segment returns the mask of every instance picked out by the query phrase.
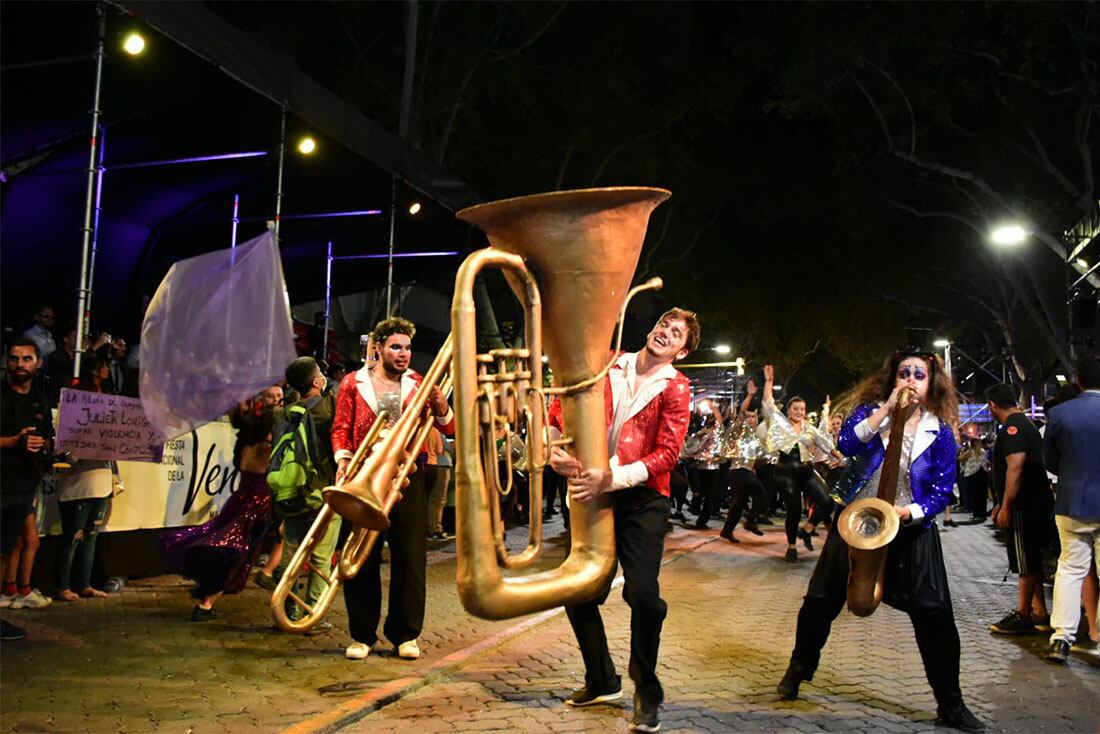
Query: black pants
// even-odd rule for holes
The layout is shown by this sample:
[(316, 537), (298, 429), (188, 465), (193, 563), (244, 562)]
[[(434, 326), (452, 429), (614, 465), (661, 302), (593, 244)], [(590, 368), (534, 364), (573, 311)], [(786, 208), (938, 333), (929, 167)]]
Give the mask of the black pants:
[(559, 503), (566, 527), (569, 527), (569, 509), (567, 499), (567, 486), (566, 479), (547, 466), (543, 471), (543, 491), (545, 495), (545, 514), (550, 516), (554, 511), (555, 497), (560, 498)]
[(765, 492), (762, 507), (757, 516), (770, 516), (778, 507), (777, 497), (778, 493), (775, 478), (775, 471), (776, 465), (761, 459), (755, 462), (753, 469)]
[[(962, 700), (959, 678), (961, 647), (938, 545), (938, 536), (921, 538), (920, 534), (938, 534), (937, 527), (903, 527), (894, 543), (900, 543), (899, 552), (906, 553), (905, 546), (924, 539), (924, 547), (934, 546), (936, 552), (912, 554), (908, 559), (887, 558), (887, 590), (895, 580), (898, 586), (912, 588), (916, 591), (900, 591), (911, 599), (904, 610), (909, 615), (927, 677), (940, 710)], [(845, 605), (849, 570), (848, 547), (837, 530), (834, 518), (834, 530), (830, 531), (810, 581), (809, 588), (798, 615), (796, 641), (791, 661), (800, 665), (803, 679), (811, 680), (819, 664), (822, 649), (827, 641), (832, 623)], [(925, 579), (937, 579), (932, 585), (939, 587), (928, 593), (919, 588)], [(936, 566), (928, 569), (918, 569), (919, 565)]]
[[(631, 633), (629, 673), (638, 695), (648, 702), (659, 703), (664, 700), (663, 690), (656, 674), (656, 665), (662, 627), (668, 605), (660, 598), (658, 578), (664, 545), (665, 528), (668, 521), (669, 505), (666, 499), (654, 490), (644, 486), (617, 491), (610, 495), (614, 518), (617, 552), (624, 576), (623, 598), (631, 608)], [(608, 648), (607, 638), (599, 608), (606, 600), (610, 591), (610, 585), (593, 601), (565, 608), (580, 647), (586, 670), (586, 685), (595, 690), (617, 690), (621, 684)]]
[(699, 514), (696, 522), (696, 526), (705, 526), (710, 519), (718, 514), (723, 489), (720, 485), (720, 478), (722, 474), (720, 468), (710, 469), (696, 468), (695, 472), (698, 479), (698, 485), (702, 498)]
[(752, 471), (746, 468), (737, 468), (730, 471), (730, 483), (733, 497), (731, 506), (722, 532), (728, 534), (732, 533), (741, 519), (742, 515), (748, 507), (751, 499), (751, 510), (748, 515), (751, 521), (765, 511), (765, 489)]
[(681, 513), (685, 504), (687, 503), (687, 494), (689, 485), (686, 477), (687, 467), (681, 462), (670, 474), (670, 500), (676, 513)]
[(390, 543), (391, 569), (387, 615), (383, 631), (387, 639), (395, 645), (418, 638), (422, 630), (425, 610), (426, 586), (426, 551), (427, 497), (423, 466), (410, 475), (410, 483), (389, 515), (391, 526), (378, 540), (359, 574), (343, 583), (343, 589), (351, 637), (358, 642), (373, 645), (378, 639), (377, 630), (381, 612), (381, 590), (380, 567), (384, 538)]
[(820, 510), (815, 513), (815, 523), (832, 513), (834, 503), (829, 496), (827, 486), (809, 463), (782, 462), (776, 466), (775, 480), (786, 507), (785, 531), (789, 545), (795, 545), (797, 538), (797, 532), (801, 518), (803, 493)]

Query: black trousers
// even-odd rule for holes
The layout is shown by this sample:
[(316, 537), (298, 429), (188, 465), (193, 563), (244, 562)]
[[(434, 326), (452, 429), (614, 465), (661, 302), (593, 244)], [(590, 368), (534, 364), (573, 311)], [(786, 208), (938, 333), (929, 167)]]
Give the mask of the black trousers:
[(683, 507), (687, 502), (687, 494), (689, 486), (686, 476), (687, 470), (686, 464), (680, 463), (670, 474), (670, 500), (676, 512), (682, 512)]
[(785, 531), (789, 545), (795, 545), (797, 538), (797, 532), (801, 518), (803, 493), (820, 510), (815, 513), (815, 524), (833, 511), (834, 501), (829, 497), (828, 488), (820, 477), (814, 470), (812, 464), (802, 463), (780, 462), (776, 467), (775, 480), (786, 507)]
[[(618, 491), (610, 494), (614, 520), (618, 560), (624, 575), (623, 597), (631, 609), (631, 632), (629, 674), (635, 685), (636, 693), (649, 702), (660, 703), (665, 696), (655, 671), (662, 627), (667, 613), (667, 604), (660, 598), (658, 577), (664, 546), (664, 536), (669, 513), (669, 502), (652, 488), (642, 486)], [(599, 608), (607, 600), (610, 586), (593, 601), (565, 608), (579, 644), (586, 671), (586, 685), (597, 690), (617, 690), (621, 684), (608, 648), (606, 634)]]
[[(892, 545), (886, 571), (887, 602), (899, 607), (889, 599), (895, 594), (909, 602), (901, 605), (910, 618), (926, 674), (940, 710), (962, 700), (959, 678), (961, 647), (946, 580), (936, 526), (928, 527), (903, 527)], [(803, 678), (810, 681), (820, 662), (821, 652), (827, 641), (832, 623), (845, 605), (849, 570), (848, 547), (837, 530), (835, 520), (813, 573), (803, 604), (798, 614), (796, 644), (790, 660), (800, 666)]]
[(775, 479), (775, 471), (776, 465), (768, 462), (762, 459), (758, 459), (754, 464), (753, 470), (765, 491), (763, 508), (756, 514), (760, 515), (769, 516), (772, 512), (778, 508), (778, 491)]
[(427, 495), (422, 465), (409, 476), (411, 482), (389, 515), (391, 526), (378, 540), (359, 574), (343, 583), (343, 590), (351, 637), (356, 641), (371, 645), (377, 641), (382, 599), (380, 570), (383, 540), (389, 540), (391, 567), (387, 615), (383, 631), (387, 639), (395, 645), (417, 638), (422, 631), (425, 611), (426, 587), (426, 551)]
[(720, 468), (710, 469), (696, 468), (695, 472), (698, 479), (698, 486), (702, 497), (702, 501), (696, 525), (703, 526), (713, 517), (719, 513), (719, 507), (722, 496), (723, 488), (720, 484), (720, 480), (723, 473)]
[(748, 516), (751, 521), (765, 511), (765, 489), (754, 473), (746, 468), (735, 468), (730, 471), (730, 483), (733, 500), (722, 532), (727, 534), (732, 533), (741, 519), (742, 515), (748, 507), (751, 499), (751, 511)]

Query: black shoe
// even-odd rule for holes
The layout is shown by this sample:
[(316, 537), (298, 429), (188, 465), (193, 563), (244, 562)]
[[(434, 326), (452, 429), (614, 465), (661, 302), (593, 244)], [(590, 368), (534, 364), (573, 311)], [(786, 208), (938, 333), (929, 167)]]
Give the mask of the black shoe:
[(788, 548), (785, 555), (785, 560), (789, 562), (797, 562), (798, 558), (798, 554), (796, 548)]
[(763, 536), (764, 533), (759, 528), (755, 523), (746, 522), (742, 525), (745, 530), (758, 536)]
[(951, 519), (952, 520), (945, 520), (943, 524), (947, 527), (956, 527), (959, 525), (958, 524), (955, 520)]
[(1052, 632), (1052, 628), (1050, 624), (1050, 615), (1049, 614), (1042, 616), (1038, 616), (1032, 615), (1033, 624), (1036, 630), (1042, 632)]
[(963, 731), (976, 733), (985, 731), (985, 725), (970, 712), (963, 701), (959, 700), (956, 704), (939, 710), (936, 723), (941, 726), (958, 729)]
[(687, 518), (682, 511), (677, 511), (670, 516), (670, 519), (677, 520), (683, 522), (687, 522)]
[(792, 661), (789, 665), (785, 674), (777, 686), (777, 691), (781, 696), (782, 700), (793, 700), (797, 699), (801, 682), (806, 679), (803, 674), (802, 666), (799, 663)]
[(741, 542), (737, 538), (733, 536), (732, 532), (728, 532), (724, 530), (719, 533), (719, 536), (727, 540), (732, 543), (736, 544)]
[(16, 641), (26, 639), (26, 630), (5, 620), (0, 620), (0, 640), (7, 641)]
[(812, 541), (812, 537), (810, 533), (801, 528), (797, 530), (797, 537), (802, 540), (804, 545), (808, 551), (813, 551), (814, 549)]
[(608, 702), (620, 699), (622, 695), (621, 685), (617, 685), (613, 688), (609, 689), (591, 689), (587, 686), (581, 688), (575, 691), (566, 699), (565, 703), (570, 706), (575, 707), (584, 707)]
[(991, 631), (997, 634), (1013, 635), (1026, 634), (1030, 634), (1036, 631), (1033, 621), (1030, 615), (1025, 616), (1014, 610), (1007, 615), (1000, 621), (990, 626)]
[(213, 608), (209, 609), (204, 609), (196, 604), (193, 610), (190, 620), (192, 622), (201, 622), (210, 621), (220, 617), (222, 615)]
[(1044, 656), (1047, 661), (1060, 664), (1064, 664), (1069, 656), (1070, 648), (1070, 643), (1062, 639), (1055, 639), (1049, 646)]
[(634, 700), (634, 709), (632, 721), (629, 727), (629, 731), (640, 732), (658, 732), (660, 728), (659, 715), (659, 703), (645, 700), (635, 693)]

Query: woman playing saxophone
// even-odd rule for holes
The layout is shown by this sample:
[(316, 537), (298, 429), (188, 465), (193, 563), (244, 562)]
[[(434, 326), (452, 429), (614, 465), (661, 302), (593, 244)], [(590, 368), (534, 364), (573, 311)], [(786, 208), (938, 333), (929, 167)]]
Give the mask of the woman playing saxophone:
[[(853, 389), (857, 404), (840, 431), (839, 448), (850, 460), (835, 490), (843, 505), (877, 495), (890, 429), (890, 417), (903, 389), (908, 390), (911, 402), (919, 406), (905, 422), (894, 507), (902, 526), (886, 552), (883, 602), (910, 615), (922, 660), (938, 706), (938, 724), (967, 731), (984, 731), (984, 725), (969, 711), (963, 701), (959, 679), (960, 645), (935, 518), (951, 500), (956, 468), (956, 444), (952, 426), (957, 423), (957, 406), (953, 386), (939, 357), (918, 349), (904, 348), (888, 357), (881, 369)], [(777, 688), (784, 699), (796, 699), (801, 682), (812, 680), (833, 622), (845, 604), (850, 552), (834, 521), (798, 616), (795, 648), (787, 671)]]

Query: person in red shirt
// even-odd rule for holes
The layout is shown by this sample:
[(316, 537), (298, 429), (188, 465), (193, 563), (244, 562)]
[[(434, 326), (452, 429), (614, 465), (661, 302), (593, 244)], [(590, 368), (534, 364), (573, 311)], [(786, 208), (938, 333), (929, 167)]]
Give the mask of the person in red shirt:
[[(409, 368), (415, 326), (406, 319), (395, 317), (379, 322), (372, 333), (372, 342), (378, 346), (378, 360), (345, 377), (340, 385), (332, 431), (334, 457), (337, 462), (336, 484), (342, 484), (352, 456), (380, 414), (384, 412), (388, 421), (395, 423), (422, 382), (422, 376)], [(391, 553), (391, 570), (387, 616), (383, 631), (401, 658), (416, 659), (421, 655), (417, 639), (423, 627), (426, 592), (426, 555), (427, 491), (423, 481), (425, 454), (421, 453), (417, 470), (409, 475), (410, 482), (389, 515), (390, 527), (385, 534)], [(354, 641), (344, 652), (349, 659), (365, 659), (378, 638), (377, 629), (381, 613), (380, 563), (383, 544), (380, 537), (359, 574), (343, 583), (344, 597), (349, 619), (349, 631)], [(440, 431), (448, 437), (454, 433), (454, 414), (440, 388), (432, 385), (427, 403)]]
[[(607, 493), (613, 511), (618, 559), (625, 578), (623, 596), (632, 609), (629, 673), (635, 685), (632, 731), (652, 732), (659, 730), (658, 709), (665, 695), (655, 671), (661, 631), (668, 605), (660, 598), (658, 578), (669, 516), (669, 476), (677, 461), (687, 432), (690, 410), (690, 381), (671, 364), (685, 357), (699, 345), (700, 330), (696, 314), (676, 307), (662, 315), (649, 334), (643, 351), (619, 354), (604, 383), (610, 467), (587, 467), (558, 447), (550, 457), (553, 469), (567, 478), (570, 502), (590, 502)], [(585, 686), (573, 693), (565, 702), (572, 706), (587, 706), (621, 698), (621, 681), (611, 657), (599, 608), (610, 592), (610, 586), (592, 601), (566, 608), (586, 666)], [(560, 404), (556, 402), (550, 408), (550, 422), (559, 435), (563, 429)]]

